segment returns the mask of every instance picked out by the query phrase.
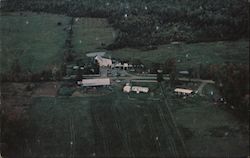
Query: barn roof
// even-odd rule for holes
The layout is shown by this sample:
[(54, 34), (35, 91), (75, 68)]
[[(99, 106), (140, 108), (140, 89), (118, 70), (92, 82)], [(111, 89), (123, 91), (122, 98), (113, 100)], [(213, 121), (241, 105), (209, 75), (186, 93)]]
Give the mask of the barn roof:
[(111, 66), (112, 64), (112, 60), (110, 59), (102, 58), (102, 57), (98, 55), (95, 57), (95, 61), (96, 59), (98, 63), (100, 66)]
[(194, 90), (187, 89), (177, 88), (173, 91), (179, 93), (191, 94), (193, 91)]
[(108, 78), (100, 78), (96, 79), (84, 79), (78, 83), (81, 84), (83, 86), (101, 86), (110, 85), (110, 79)]

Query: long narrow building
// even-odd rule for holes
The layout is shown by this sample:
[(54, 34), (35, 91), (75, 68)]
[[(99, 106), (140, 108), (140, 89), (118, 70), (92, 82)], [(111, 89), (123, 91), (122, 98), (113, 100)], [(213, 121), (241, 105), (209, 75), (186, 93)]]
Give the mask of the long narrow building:
[(99, 78), (97, 79), (82, 79), (82, 81), (78, 81), (77, 84), (85, 87), (89, 87), (100, 86), (109, 86), (111, 83), (109, 78)]

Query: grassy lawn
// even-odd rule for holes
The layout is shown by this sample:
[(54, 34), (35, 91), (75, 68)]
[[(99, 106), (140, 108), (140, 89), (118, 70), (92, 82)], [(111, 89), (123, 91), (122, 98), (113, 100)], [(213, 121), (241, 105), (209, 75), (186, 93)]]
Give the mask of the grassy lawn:
[(109, 25), (106, 19), (96, 18), (80, 18), (76, 20), (73, 26), (73, 43), (75, 51), (84, 57), (87, 52), (92, 51), (100, 51), (105, 50), (100, 47), (102, 47), (102, 43), (106, 45), (107, 47), (107, 45), (112, 43), (115, 37), (115, 31)]
[(185, 44), (175, 45), (171, 44), (159, 46), (156, 50), (145, 51), (141, 51), (136, 49), (127, 48), (116, 50), (110, 53), (112, 57), (128, 59), (139, 59), (150, 66), (151, 62), (164, 63), (167, 58), (171, 58), (173, 57), (177, 59), (177, 66), (181, 69), (198, 66), (200, 63), (205, 64), (219, 64), (224, 62), (243, 63), (248, 63), (249, 51), (249, 44), (247, 40), (239, 40), (241, 41), (225, 42), (198, 43), (192, 44)]
[[(22, 13), (2, 13), (0, 22), (1, 32), (1, 61), (0, 72), (9, 71), (14, 59), (18, 59), (21, 65), (23, 70), (30, 70), (33, 72), (38, 72), (50, 67), (50, 66), (54, 64), (58, 64), (62, 62), (63, 52), (63, 47), (65, 40), (66, 36), (66, 32), (63, 30), (69, 22), (69, 18), (64, 16), (59, 15), (47, 14), (40, 14), (25, 12), (20, 15)], [(60, 26), (56, 26), (58, 22), (62, 22)]]

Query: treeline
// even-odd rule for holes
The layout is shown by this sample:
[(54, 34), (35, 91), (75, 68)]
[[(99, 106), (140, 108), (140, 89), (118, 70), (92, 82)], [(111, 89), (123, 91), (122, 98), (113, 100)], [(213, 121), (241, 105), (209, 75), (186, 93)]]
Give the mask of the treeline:
[(219, 0), (215, 1), (205, 0), (168, 0), (164, 1), (158, 0), (129, 0), (125, 1), (119, 0), (111, 0), (107, 1), (99, 0), (93, 0), (89, 1), (85, 0), (73, 0), (69, 1), (65, 0), (6, 0), (2, 5), (2, 10), (7, 11), (26, 11), (45, 12), (63, 14), (76, 17), (96, 17), (107, 18), (112, 26), (119, 31), (116, 41), (107, 48), (111, 49), (120, 48), (129, 46), (134, 47), (148, 46), (169, 43), (173, 41), (198, 42), (203, 41), (231, 40), (248, 37), (248, 26), (249, 4), (247, 0)]
[(247, 64), (237, 64), (227, 63), (225, 64), (220, 64), (204, 65), (200, 67), (200, 71), (201, 78), (207, 79), (211, 79), (215, 81), (216, 86), (219, 90), (226, 103), (227, 109), (230, 109), (236, 116), (242, 120), (247, 121), (249, 121), (250, 108), (249, 103), (250, 96), (249, 91), (249, 65)]
[(22, 69), (22, 67), (18, 59), (14, 59), (16, 60), (13, 60), (12, 67), (11, 65), (10, 71), (0, 73), (0, 82), (30, 82), (49, 81), (62, 80), (63, 77), (66, 71), (66, 66), (67, 65), (63, 64), (49, 68), (46, 69), (40, 72), (32, 72), (31, 70), (27, 69)]

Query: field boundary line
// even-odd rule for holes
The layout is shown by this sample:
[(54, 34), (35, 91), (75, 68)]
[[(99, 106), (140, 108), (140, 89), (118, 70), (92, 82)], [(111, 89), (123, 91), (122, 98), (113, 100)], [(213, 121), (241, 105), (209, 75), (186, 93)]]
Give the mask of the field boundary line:
[(189, 157), (189, 155), (187, 151), (185, 143), (181, 135), (180, 131), (179, 131), (176, 123), (174, 119), (174, 117), (170, 108), (168, 105), (168, 101), (169, 102), (166, 95), (164, 90), (162, 86), (162, 83), (160, 86), (165, 99), (164, 98), (164, 102), (167, 108), (168, 113), (170, 114), (170, 119), (172, 120), (170, 120), (173, 124), (176, 132), (177, 134), (177, 135), (181, 141), (181, 143), (185, 153), (185, 157)]

